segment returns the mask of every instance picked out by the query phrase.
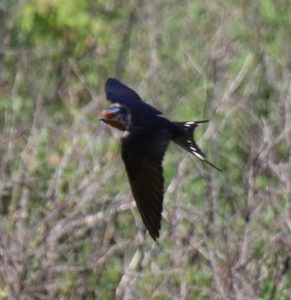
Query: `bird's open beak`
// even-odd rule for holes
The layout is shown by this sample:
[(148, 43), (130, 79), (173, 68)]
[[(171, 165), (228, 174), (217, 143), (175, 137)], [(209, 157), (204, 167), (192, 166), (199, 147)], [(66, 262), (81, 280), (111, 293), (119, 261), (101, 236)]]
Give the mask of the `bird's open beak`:
[(104, 110), (106, 111), (102, 111), (98, 119), (103, 122), (108, 124), (113, 127), (123, 131), (125, 130), (125, 126), (124, 122), (118, 119), (116, 119), (115, 114), (110, 111), (110, 110), (108, 111)]
[(98, 119), (101, 121), (107, 120), (111, 118), (112, 118), (113, 115), (112, 112), (104, 110), (105, 111), (102, 111)]

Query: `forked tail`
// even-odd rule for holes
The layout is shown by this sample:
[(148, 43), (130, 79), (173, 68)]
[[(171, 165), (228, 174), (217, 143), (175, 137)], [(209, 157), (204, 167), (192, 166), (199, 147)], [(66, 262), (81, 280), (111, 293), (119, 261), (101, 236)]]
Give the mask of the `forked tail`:
[(206, 159), (206, 155), (203, 153), (194, 140), (193, 136), (195, 128), (201, 123), (205, 123), (209, 121), (207, 120), (203, 120), (199, 121), (178, 122), (174, 122), (174, 124), (180, 129), (179, 132), (183, 132), (185, 134), (178, 134), (174, 136), (173, 141), (180, 146), (197, 157), (201, 160), (205, 162), (214, 168), (219, 171), (221, 171), (220, 169)]

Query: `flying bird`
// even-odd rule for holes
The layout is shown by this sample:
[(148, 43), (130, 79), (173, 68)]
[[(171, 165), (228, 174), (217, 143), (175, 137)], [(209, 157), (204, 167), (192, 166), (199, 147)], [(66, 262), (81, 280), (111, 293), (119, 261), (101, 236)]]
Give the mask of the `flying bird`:
[(195, 128), (201, 123), (207, 122), (209, 120), (181, 122), (173, 122), (164, 117), (162, 112), (142, 100), (140, 96), (133, 90), (118, 80), (110, 78), (106, 81), (105, 88), (106, 98), (112, 103), (107, 110), (102, 111), (99, 119), (113, 127), (123, 131), (121, 139), (121, 153), (133, 195), (135, 200), (143, 222), (151, 237), (155, 240), (159, 237), (159, 233), (161, 226), (161, 217), (163, 205), (164, 183), (162, 161), (170, 141), (172, 141), (194, 155), (214, 168), (220, 171), (220, 169), (207, 160), (205, 155), (200, 149), (193, 138)]

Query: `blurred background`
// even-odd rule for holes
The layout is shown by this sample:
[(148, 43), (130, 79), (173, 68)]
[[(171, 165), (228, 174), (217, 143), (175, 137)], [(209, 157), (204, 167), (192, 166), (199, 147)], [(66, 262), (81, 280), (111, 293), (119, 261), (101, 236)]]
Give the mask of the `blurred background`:
[[(234, 1), (122, 0), (1, 0), (0, 7), (0, 156), (0, 299), (281, 299), (291, 299), (291, 153), (291, 4), (289, 0)], [(104, 94), (104, 83), (108, 77), (116, 77), (135, 89), (142, 97), (162, 111), (172, 120), (181, 121), (209, 119), (209, 123), (200, 126), (196, 131), (196, 140), (210, 160), (222, 169), (221, 174), (174, 145), (170, 146), (164, 161), (165, 189), (164, 209), (161, 233), (158, 243), (154, 243), (145, 231), (135, 206), (119, 151), (120, 133), (97, 121), (97, 115), (109, 105)]]

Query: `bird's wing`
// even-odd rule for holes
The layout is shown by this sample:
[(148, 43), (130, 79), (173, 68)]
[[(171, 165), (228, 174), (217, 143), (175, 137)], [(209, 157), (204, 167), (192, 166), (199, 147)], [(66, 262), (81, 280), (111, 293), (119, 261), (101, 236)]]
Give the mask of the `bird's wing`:
[(163, 204), (163, 188), (164, 182), (162, 164), (163, 157), (169, 143), (169, 138), (165, 135), (151, 140), (152, 141), (147, 140), (146, 143), (137, 143), (133, 140), (131, 144), (123, 143), (122, 146), (122, 156), (128, 176), (132, 192), (143, 221), (152, 238), (155, 240), (159, 237), (159, 232), (161, 225), (161, 216)]
[(111, 102), (115, 103), (119, 103), (126, 106), (129, 109), (133, 112), (136, 112), (142, 109), (144, 113), (148, 112), (152, 113), (156, 115), (158, 114), (162, 114), (161, 112), (152, 106), (144, 102), (136, 92), (127, 86), (122, 83), (118, 80), (113, 78), (109, 78), (106, 82), (105, 87), (105, 91), (107, 99)]

